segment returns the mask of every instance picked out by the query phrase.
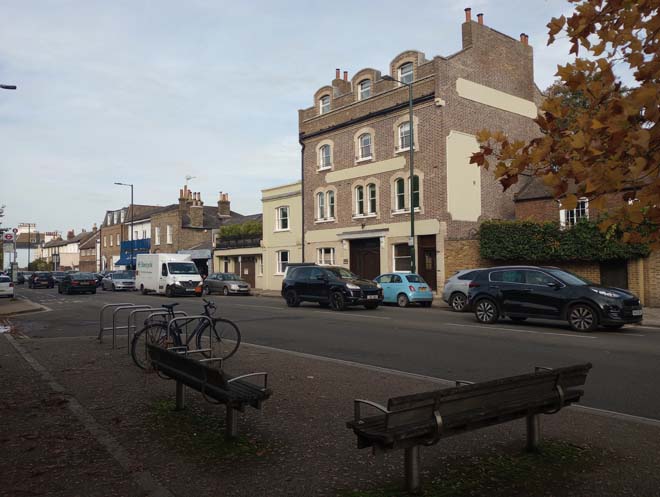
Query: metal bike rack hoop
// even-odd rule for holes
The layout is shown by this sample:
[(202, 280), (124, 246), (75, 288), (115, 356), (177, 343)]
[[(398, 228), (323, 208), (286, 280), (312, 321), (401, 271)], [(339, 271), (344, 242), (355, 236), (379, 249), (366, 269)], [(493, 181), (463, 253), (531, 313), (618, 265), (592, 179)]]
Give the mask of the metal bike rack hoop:
[(130, 309), (134, 310), (151, 308), (151, 305), (141, 305), (129, 304), (131, 305), (118, 306), (113, 310), (112, 321), (113, 347), (111, 348), (116, 349), (116, 333), (117, 329), (128, 329), (128, 326), (124, 326), (116, 327), (116, 321), (117, 313), (121, 312), (122, 310), (126, 310)]
[(114, 304), (107, 304), (102, 307), (100, 311), (99, 322), (99, 334), (97, 338), (102, 344), (103, 336), (103, 332), (112, 329), (110, 328), (104, 328), (103, 323), (103, 319), (104, 313), (108, 308), (119, 307), (117, 306), (135, 305), (131, 303), (116, 303)]

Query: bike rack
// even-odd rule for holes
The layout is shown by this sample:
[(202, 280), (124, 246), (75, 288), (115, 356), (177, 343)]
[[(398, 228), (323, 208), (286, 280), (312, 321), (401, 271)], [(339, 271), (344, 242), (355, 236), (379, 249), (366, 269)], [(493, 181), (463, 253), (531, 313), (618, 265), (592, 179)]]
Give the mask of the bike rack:
[[(186, 325), (191, 322), (194, 320), (199, 319), (208, 321), (209, 325), (209, 342), (210, 344), (212, 339), (213, 321), (208, 316), (204, 315), (195, 315), (191, 316), (181, 317), (176, 317), (169, 321), (168, 326), (167, 333), (168, 339), (171, 332), (172, 324), (178, 321), (187, 321)], [(186, 326), (186, 344), (188, 341), (188, 331)]]
[(116, 330), (127, 329), (128, 331), (128, 326), (117, 326), (116, 321), (118, 313), (125, 310), (150, 309), (152, 307), (149, 305), (140, 305), (130, 304), (132, 305), (118, 306), (113, 310), (112, 319), (112, 335), (113, 339), (112, 344), (112, 348), (116, 350)]
[(103, 335), (104, 331), (108, 331), (112, 329), (111, 327), (104, 328), (103, 323), (103, 319), (104, 313), (107, 309), (116, 307), (121, 306), (136, 305), (132, 303), (116, 303), (114, 304), (109, 304), (105, 305), (101, 308), (99, 320), (99, 334), (97, 338), (101, 344), (103, 341)]
[[(130, 356), (130, 351), (131, 333), (137, 332), (137, 315), (141, 313), (145, 313), (150, 312), (150, 313), (145, 320), (144, 325), (154, 316), (161, 315), (167, 316), (170, 312), (162, 308), (137, 309), (129, 313), (128, 318), (127, 325), (128, 329), (127, 338), (127, 343), (128, 353)], [(188, 316), (184, 311), (175, 311), (174, 314), (176, 316)]]

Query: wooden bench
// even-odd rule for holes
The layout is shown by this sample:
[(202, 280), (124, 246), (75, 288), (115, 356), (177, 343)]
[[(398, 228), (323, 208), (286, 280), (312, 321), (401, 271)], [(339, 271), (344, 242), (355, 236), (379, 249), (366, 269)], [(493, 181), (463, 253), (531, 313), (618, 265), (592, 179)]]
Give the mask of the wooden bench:
[[(406, 489), (414, 493), (420, 490), (420, 445), (432, 446), (442, 438), (526, 417), (527, 435), (527, 451), (537, 451), (540, 438), (540, 414), (554, 414), (564, 407), (579, 401), (584, 392), (578, 388), (585, 384), (587, 375), (592, 366), (588, 363), (556, 369), (539, 368), (533, 373), (493, 380), (479, 383), (459, 382), (453, 387), (422, 393), (390, 398), (386, 408), (374, 402), (359, 399), (354, 401), (354, 419), (346, 423), (347, 427), (353, 430), (357, 436), (358, 448), (372, 447), (374, 452), (401, 449), (405, 450), (404, 460)], [(362, 406), (373, 408), (380, 414), (363, 417), (361, 411)]]
[[(245, 407), (249, 405), (257, 409), (261, 408), (262, 402), (269, 398), (272, 392), (267, 386), (267, 373), (262, 372), (247, 374), (235, 377), (231, 377), (219, 369), (209, 366), (209, 362), (222, 361), (218, 359), (209, 359), (195, 360), (190, 357), (186, 347), (176, 347), (167, 349), (151, 344), (147, 344), (150, 361), (154, 369), (162, 376), (176, 381), (176, 409), (184, 409), (184, 385), (201, 393), (208, 402), (226, 405), (226, 422), (225, 435), (228, 440), (238, 435), (238, 422), (237, 411), (243, 412)], [(263, 377), (263, 386), (258, 386), (245, 380), (254, 377)]]

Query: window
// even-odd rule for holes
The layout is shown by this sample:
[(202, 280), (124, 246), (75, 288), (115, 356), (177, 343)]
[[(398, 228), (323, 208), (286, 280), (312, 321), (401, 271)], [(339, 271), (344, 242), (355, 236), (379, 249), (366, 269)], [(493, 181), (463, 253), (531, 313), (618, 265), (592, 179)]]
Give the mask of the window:
[(319, 265), (335, 265), (335, 248), (319, 248), (317, 251), (317, 261)]
[(113, 237), (111, 234), (109, 237), (110, 247), (113, 247)]
[(377, 207), (376, 185), (372, 183), (367, 185), (368, 205), (368, 214), (375, 214)]
[(520, 270), (505, 270), (501, 271), (497, 271), (493, 272), (489, 275), (489, 280), (493, 282), (518, 283), (524, 283), (524, 271)]
[(325, 218), (325, 196), (323, 192), (319, 192), (317, 195), (317, 219), (321, 220)]
[(540, 271), (535, 271), (528, 270), (524, 271), (525, 275), (525, 279), (526, 283), (532, 285), (547, 286), (550, 284), (559, 284), (556, 280), (550, 276)]
[(120, 219), (121, 223), (124, 223), (126, 211), (124, 210), (123, 209), (120, 213)]
[(160, 227), (155, 227), (154, 232), (154, 236), (155, 240), (154, 241), (154, 245), (160, 245)]
[(263, 256), (262, 256), (258, 258), (258, 274), (259, 276), (263, 276), (264, 270), (264, 263)]
[(277, 217), (277, 231), (285, 231), (289, 230), (289, 206), (281, 207), (276, 209)]
[(120, 234), (118, 234), (120, 233), (116, 234), (116, 242), (117, 246), (120, 246)]
[(415, 209), (420, 208), (420, 198), (419, 177), (415, 174), (412, 179), (412, 204)]
[(118, 212), (115, 211), (114, 214), (114, 224), (117, 224), (118, 222)]
[(142, 238), (145, 239), (149, 236), (147, 236), (147, 231), (145, 228), (142, 232)]
[(384, 275), (383, 275), (377, 278), (376, 279), (377, 282), (382, 284), (386, 284), (391, 283), (392, 275), (388, 274)]
[(413, 64), (409, 62), (402, 65), (399, 69), (399, 75), (398, 79), (403, 83), (408, 83), (408, 84), (413, 82)]
[(358, 139), (359, 145), (359, 159), (368, 159), (372, 157), (372, 141), (370, 133), (366, 133), (361, 135)]
[(370, 97), (371, 95), (371, 80), (367, 79), (362, 81), (359, 84), (359, 100), (362, 100)]
[(135, 229), (133, 239), (135, 240), (139, 239), (139, 232), (136, 230)]
[(411, 267), (410, 251), (410, 247), (406, 244), (397, 244), (393, 246), (394, 248), (394, 256), (393, 265), (394, 271), (410, 271)]
[(400, 178), (395, 181), (395, 195), (396, 199), (395, 200), (396, 210), (399, 211), (405, 210), (405, 182), (403, 178)]
[(320, 147), (319, 152), (319, 169), (331, 168), (331, 152), (330, 145), (327, 144)]
[(560, 223), (562, 227), (569, 227), (574, 226), (578, 222), (583, 219), (589, 219), (588, 206), (588, 199), (584, 198), (580, 198), (578, 202), (575, 209), (568, 210), (564, 209), (560, 210)]
[(106, 238), (108, 237), (104, 236), (103, 239), (103, 246), (106, 247), (107, 247), (107, 240)]
[(171, 225), (167, 225), (166, 228), (166, 242), (167, 244), (171, 244), (173, 243), (172, 238), (172, 227)]
[(355, 189), (355, 193), (356, 205), (355, 214), (359, 216), (364, 215), (365, 212), (364, 207), (364, 187), (358, 185)]
[(401, 124), (398, 129), (399, 131), (399, 150), (408, 150), (411, 145), (410, 125), (410, 121)]
[(277, 274), (283, 274), (287, 264), (288, 264), (289, 260), (289, 251), (278, 251), (277, 254)]
[(327, 212), (328, 216), (326, 216), (330, 219), (334, 219), (335, 215), (335, 195), (334, 191), (329, 191), (326, 193), (327, 201)]
[(324, 114), (330, 111), (330, 96), (326, 95), (320, 98), (319, 102), (320, 110), (320, 114)]
[(168, 274), (167, 266), (165, 262), (164, 264), (163, 262), (161, 270), (161, 275), (163, 276), (167, 276)]
[(395, 274), (396, 275), (392, 275), (391, 282), (391, 283), (395, 284), (400, 283), (402, 283), (402, 280), (400, 276)]

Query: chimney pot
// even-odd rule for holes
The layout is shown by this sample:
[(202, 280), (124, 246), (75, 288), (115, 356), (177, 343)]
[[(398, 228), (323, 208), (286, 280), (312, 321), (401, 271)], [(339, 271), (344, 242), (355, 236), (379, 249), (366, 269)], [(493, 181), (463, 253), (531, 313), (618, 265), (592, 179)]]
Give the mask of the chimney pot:
[(348, 71), (344, 71), (343, 76), (344, 74), (344, 81), (348, 81)]
[(471, 7), (470, 9), (469, 7), (464, 9), (465, 13), (465, 22), (470, 22), (471, 20)]
[(483, 13), (479, 13), (478, 15), (477, 13), (478, 24), (483, 25)]
[(527, 35), (525, 33), (521, 33), (520, 36), (520, 41), (525, 45), (527, 45), (528, 40), (527, 39)]
[(340, 79), (340, 68), (336, 68), (336, 75), (335, 79)]

